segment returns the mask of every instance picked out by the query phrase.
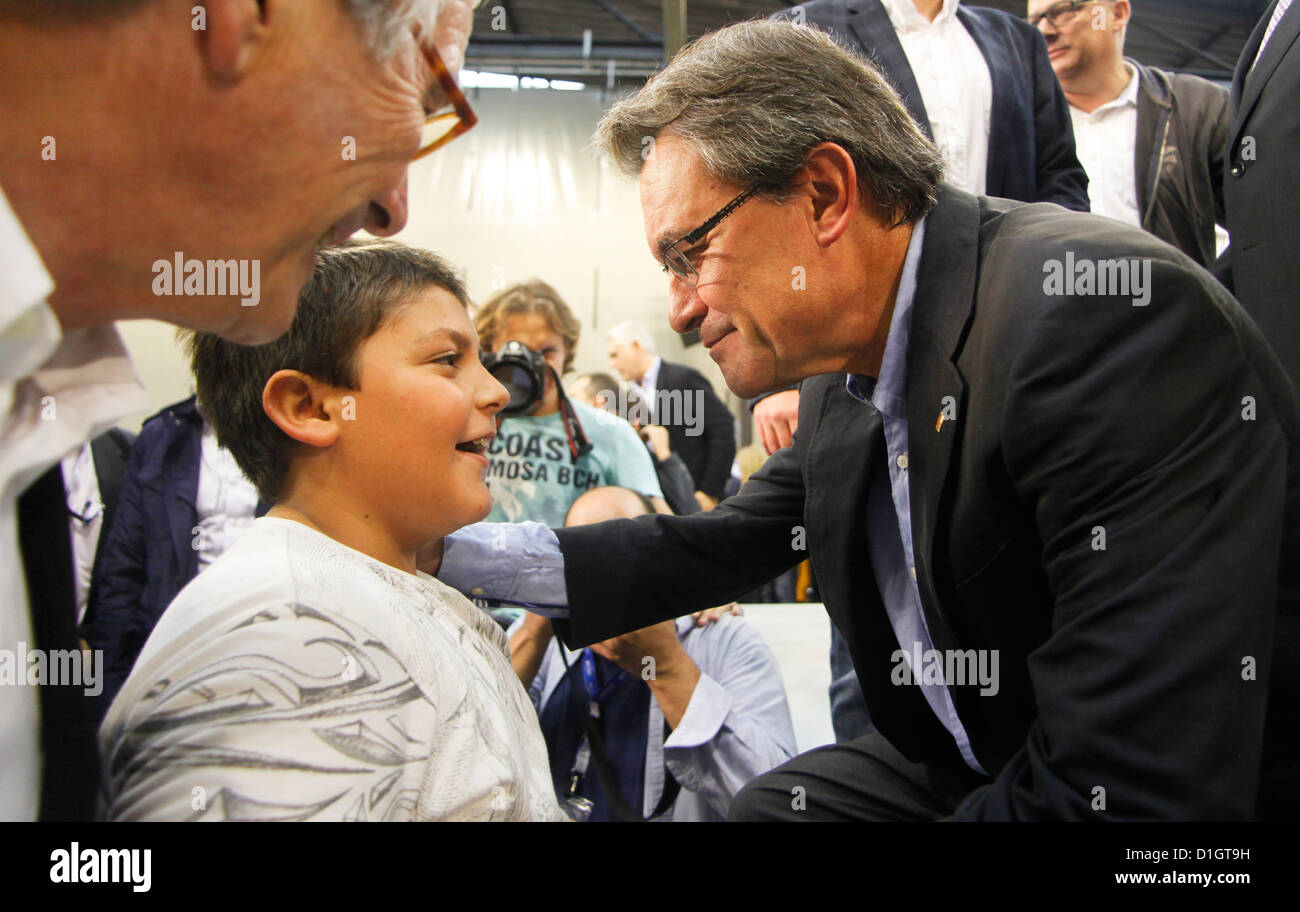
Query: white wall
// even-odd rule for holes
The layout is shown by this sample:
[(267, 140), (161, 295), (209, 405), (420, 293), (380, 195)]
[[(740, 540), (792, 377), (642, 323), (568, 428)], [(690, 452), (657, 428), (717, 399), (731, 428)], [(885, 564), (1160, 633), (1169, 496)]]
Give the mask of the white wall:
[[(549, 282), (563, 295), (584, 325), (574, 367), (580, 372), (607, 368), (603, 334), (621, 320), (637, 320), (647, 325), (666, 359), (691, 364), (712, 381), (716, 391), (736, 410), (737, 404), (711, 359), (699, 345), (687, 350), (666, 323), (667, 280), (649, 253), (643, 234), (636, 182), (621, 175), (590, 148), (591, 137), (604, 107), (600, 91), (578, 91), (481, 89), (470, 96), (480, 121), (476, 128), (410, 168), (408, 225), (396, 239), (440, 253), (463, 270), (473, 299), (480, 301), (507, 284), (535, 277)], [(150, 321), (122, 323), (123, 334), (158, 409), (191, 393), (187, 366), (173, 340), (172, 328)], [(125, 419), (124, 426), (137, 427), (146, 414)]]

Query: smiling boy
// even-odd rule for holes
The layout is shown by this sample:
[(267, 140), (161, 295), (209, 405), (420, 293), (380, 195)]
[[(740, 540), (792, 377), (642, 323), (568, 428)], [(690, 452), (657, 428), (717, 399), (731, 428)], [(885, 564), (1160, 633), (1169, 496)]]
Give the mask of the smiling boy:
[(507, 393), (482, 367), (462, 285), (441, 259), (391, 242), (369, 242), (322, 251), (290, 332), (269, 346), (245, 347), (202, 333), (189, 342), (200, 400), (225, 445), (273, 508), (225, 554), (178, 595), (162, 618), (104, 722), (100, 735), (109, 815), (113, 819), (369, 820), (416, 819), (564, 819), (554, 800), (544, 745), (532, 707), (511, 667), (500, 627), (459, 594), (415, 569), (417, 550), (488, 514), (486, 449)]

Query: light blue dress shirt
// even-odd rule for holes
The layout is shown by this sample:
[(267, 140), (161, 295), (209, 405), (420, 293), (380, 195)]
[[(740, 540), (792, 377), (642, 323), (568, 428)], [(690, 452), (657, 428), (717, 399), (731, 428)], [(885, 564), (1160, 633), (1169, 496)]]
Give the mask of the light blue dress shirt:
[[(926, 223), (924, 219), (915, 226), (906, 255), (878, 380), (862, 375), (849, 375), (845, 384), (850, 395), (873, 406), (881, 414), (886, 445), (888, 473), (876, 472), (868, 496), (868, 552), (877, 586), (900, 647), (909, 657), (918, 643), (921, 656), (934, 647), (924, 614), (915, 572), (908, 464), (907, 383), (907, 354), (920, 258)], [(913, 669), (912, 679), (922, 692), (935, 715), (952, 735), (966, 764), (980, 773), (987, 774), (975, 758), (946, 684), (922, 683), (922, 669)]]
[[(906, 417), (906, 361), (919, 264), (926, 226), (925, 218), (914, 227), (907, 251), (878, 381), (864, 375), (849, 375), (847, 392), (881, 412), (888, 456), (888, 473), (877, 472), (868, 496), (869, 556), (880, 594), (901, 649), (910, 657), (918, 643), (922, 656), (933, 647), (915, 577), (908, 469), (908, 427)], [(555, 534), (539, 523), (470, 525), (448, 537), (439, 579), (475, 598), (527, 601), (537, 613), (552, 617), (568, 617), (563, 558)], [(946, 683), (922, 684), (921, 669), (914, 669), (912, 678), (919, 687), (937, 718), (952, 735), (965, 762), (975, 771), (988, 775), (975, 757)]]

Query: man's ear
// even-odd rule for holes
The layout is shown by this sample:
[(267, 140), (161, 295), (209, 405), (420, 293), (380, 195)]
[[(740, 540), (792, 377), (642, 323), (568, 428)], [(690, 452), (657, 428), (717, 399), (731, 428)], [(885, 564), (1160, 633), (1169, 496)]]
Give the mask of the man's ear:
[(808, 152), (803, 168), (796, 176), (795, 181), (806, 185), (804, 191), (811, 199), (810, 226), (814, 238), (819, 245), (826, 246), (836, 241), (844, 232), (862, 203), (858, 192), (856, 168), (850, 154), (842, 147), (833, 143), (821, 143)]
[(301, 372), (293, 370), (279, 370), (269, 379), (264, 387), (262, 400), (263, 408), (270, 420), (292, 439), (308, 445), (322, 448), (330, 446), (337, 440), (343, 415), (337, 389)]
[(267, 34), (268, 6), (278, 0), (203, 0), (201, 14), (195, 13), (190, 25), (198, 31), (202, 53), (209, 73), (219, 82), (229, 84), (237, 83), (248, 71), (265, 42)]

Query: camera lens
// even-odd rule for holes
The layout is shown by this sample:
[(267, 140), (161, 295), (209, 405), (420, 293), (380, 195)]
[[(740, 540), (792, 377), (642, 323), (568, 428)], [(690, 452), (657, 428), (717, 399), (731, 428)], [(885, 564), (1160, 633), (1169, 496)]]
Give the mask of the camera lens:
[(516, 363), (498, 363), (491, 369), (491, 373), (507, 389), (510, 398), (505, 410), (509, 412), (520, 412), (526, 409), (539, 399), (542, 391), (537, 388), (534, 375), (524, 367)]

